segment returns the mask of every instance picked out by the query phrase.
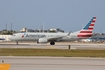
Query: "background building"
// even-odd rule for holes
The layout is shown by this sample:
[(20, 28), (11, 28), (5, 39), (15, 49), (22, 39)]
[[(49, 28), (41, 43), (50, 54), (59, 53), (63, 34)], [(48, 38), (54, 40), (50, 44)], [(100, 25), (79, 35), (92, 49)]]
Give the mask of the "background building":
[(8, 38), (12, 35), (0, 35), (0, 38), (5, 40), (0, 40), (3, 41), (12, 41)]
[(59, 28), (52, 28), (47, 30), (37, 29), (31, 29), (23, 28), (19, 31), (22, 32), (49, 32), (51, 33), (54, 32), (52, 33), (63, 32), (64, 34), (64, 30), (62, 30)]

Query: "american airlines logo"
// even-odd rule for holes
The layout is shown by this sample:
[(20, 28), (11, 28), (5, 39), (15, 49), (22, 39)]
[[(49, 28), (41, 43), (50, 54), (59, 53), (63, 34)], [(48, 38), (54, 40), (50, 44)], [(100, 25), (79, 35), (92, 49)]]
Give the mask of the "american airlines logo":
[(22, 36), (23, 39), (24, 37), (26, 33), (25, 32)]
[(26, 34), (22, 35), (22, 38), (26, 37), (27, 38), (37, 38), (35, 37), (39, 38), (43, 38), (47, 36), (46, 35), (38, 34)]

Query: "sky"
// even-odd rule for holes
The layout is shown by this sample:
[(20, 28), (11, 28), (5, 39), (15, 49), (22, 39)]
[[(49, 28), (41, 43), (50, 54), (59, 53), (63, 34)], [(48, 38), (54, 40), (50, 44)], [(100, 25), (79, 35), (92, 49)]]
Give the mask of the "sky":
[(4, 29), (6, 29), (6, 23), (7, 25), (7, 29), (10, 30), (11, 28), (11, 22), (12, 24), (12, 29), (15, 30), (19, 31), (20, 30), (24, 27), (28, 28), (29, 29), (41, 29), (42, 24), (44, 24), (44, 29), (47, 29), (45, 30), (52, 28), (59, 28), (65, 31), (65, 32), (74, 31), (72, 32), (80, 30), (83, 26), (85, 26), (92, 17), (95, 16), (97, 17), (94, 29), (94, 32), (101, 32), (105, 33), (105, 0), (0, 0), (0, 31)]

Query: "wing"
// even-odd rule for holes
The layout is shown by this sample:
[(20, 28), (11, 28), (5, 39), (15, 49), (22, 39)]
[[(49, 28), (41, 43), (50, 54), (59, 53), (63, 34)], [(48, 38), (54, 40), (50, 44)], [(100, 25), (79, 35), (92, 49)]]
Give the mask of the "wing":
[(68, 37), (71, 33), (71, 30), (67, 35), (67, 36), (56, 37), (52, 38), (48, 38), (48, 41), (56, 41), (60, 40), (64, 37)]

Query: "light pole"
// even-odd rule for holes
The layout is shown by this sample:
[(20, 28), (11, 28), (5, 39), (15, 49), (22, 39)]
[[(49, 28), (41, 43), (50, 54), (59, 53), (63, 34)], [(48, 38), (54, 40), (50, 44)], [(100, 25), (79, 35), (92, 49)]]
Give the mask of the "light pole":
[(6, 24), (6, 31), (7, 29), (7, 22)]
[(11, 35), (12, 33), (12, 22), (11, 24)]

